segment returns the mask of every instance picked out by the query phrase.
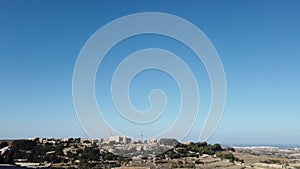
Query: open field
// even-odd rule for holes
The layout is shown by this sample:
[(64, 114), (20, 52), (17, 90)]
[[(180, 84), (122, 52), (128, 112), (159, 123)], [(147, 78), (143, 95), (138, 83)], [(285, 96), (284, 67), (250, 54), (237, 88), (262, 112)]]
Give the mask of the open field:
[[(138, 167), (146, 167), (151, 169), (160, 168), (185, 168), (208, 169), (241, 169), (245, 168), (260, 169), (275, 169), (279, 168), (294, 169), (300, 169), (300, 162), (294, 159), (282, 158), (270, 157), (262, 155), (254, 155), (247, 153), (233, 152), (234, 156), (240, 159), (244, 160), (244, 163), (238, 162), (231, 162), (228, 160), (222, 160), (215, 156), (202, 156), (198, 158), (189, 158), (171, 159), (165, 160), (160, 163), (156, 163), (153, 161), (141, 161), (137, 160), (137, 161), (133, 160), (129, 166), (126, 166), (126, 168), (131, 169)], [(197, 164), (195, 163), (197, 160), (201, 161), (201, 164)], [(277, 162), (273, 164), (272, 163), (268, 164), (268, 162), (273, 162)], [(189, 165), (191, 167), (184, 167)], [(194, 164), (196, 165), (190, 165)], [(124, 169), (125, 165), (123, 168)]]

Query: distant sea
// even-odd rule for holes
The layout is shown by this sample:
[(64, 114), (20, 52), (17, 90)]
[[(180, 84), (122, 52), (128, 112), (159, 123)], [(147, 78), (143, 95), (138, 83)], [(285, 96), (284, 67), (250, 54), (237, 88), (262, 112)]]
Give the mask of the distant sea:
[(285, 144), (287, 145), (283, 144), (232, 144), (230, 145), (226, 145), (224, 146), (235, 147), (275, 147), (281, 149), (296, 148), (300, 148), (300, 145), (294, 144), (289, 144), (291, 145)]

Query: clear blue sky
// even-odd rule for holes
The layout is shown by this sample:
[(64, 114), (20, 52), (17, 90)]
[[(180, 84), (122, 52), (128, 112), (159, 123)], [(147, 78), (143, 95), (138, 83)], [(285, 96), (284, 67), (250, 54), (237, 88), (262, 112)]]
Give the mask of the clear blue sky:
[[(21, 1), (1, 0), (0, 6), (0, 138), (55, 137), (86, 137), (77, 119), (72, 100), (72, 81), (73, 69), (78, 55), (86, 40), (99, 28), (113, 20), (126, 15), (139, 12), (161, 12), (173, 14), (188, 20), (201, 29), (213, 43), (219, 54), (223, 64), (227, 78), (227, 101), (222, 120), (216, 132), (209, 141), (230, 144), (300, 144), (300, 109), (299, 105), (300, 93), (300, 2), (296, 0), (282, 1), (277, 0), (227, 1), (143, 1), (139, 0), (133, 1)], [(151, 80), (141, 76), (136, 78), (131, 91), (136, 95), (145, 96), (146, 90), (141, 92), (135, 92), (135, 88), (140, 89), (150, 89), (151, 85), (141, 88), (142, 85), (151, 84)], [(174, 86), (174, 81), (163, 74), (155, 71), (143, 73), (157, 74), (167, 82)], [(147, 98), (132, 101), (142, 109), (147, 108)], [(201, 82), (200, 87), (206, 88), (210, 84), (205, 76), (198, 75)], [(204, 110), (208, 108), (209, 98), (205, 98), (209, 93), (204, 91), (202, 96)], [(198, 127), (194, 127), (187, 139), (194, 140), (198, 132)], [(167, 48), (164, 38), (159, 43), (155, 43), (156, 47)], [(145, 37), (151, 45), (158, 37), (152, 36)], [(125, 42), (131, 42), (138, 45), (141, 37), (137, 37)], [(97, 96), (106, 95), (102, 88), (97, 88)], [(137, 49), (144, 46), (130, 44), (131, 49)], [(176, 89), (168, 91), (168, 87), (162, 85), (169, 93), (175, 93)], [(108, 66), (115, 61), (108, 58), (107, 62)], [(98, 76), (97, 83), (101, 83), (102, 76)], [(176, 109), (176, 95), (172, 106)], [(196, 67), (191, 59), (191, 67)]]

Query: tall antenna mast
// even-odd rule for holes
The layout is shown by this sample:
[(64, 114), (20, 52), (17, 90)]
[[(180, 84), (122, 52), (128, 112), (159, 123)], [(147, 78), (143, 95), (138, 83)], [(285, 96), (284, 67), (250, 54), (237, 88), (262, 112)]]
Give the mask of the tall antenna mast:
[(141, 140), (143, 144), (144, 140), (143, 141), (144, 137), (143, 139), (144, 134), (143, 136), (143, 130), (141, 130)]
[(109, 132), (109, 140), (111, 138), (112, 134), (111, 129)]

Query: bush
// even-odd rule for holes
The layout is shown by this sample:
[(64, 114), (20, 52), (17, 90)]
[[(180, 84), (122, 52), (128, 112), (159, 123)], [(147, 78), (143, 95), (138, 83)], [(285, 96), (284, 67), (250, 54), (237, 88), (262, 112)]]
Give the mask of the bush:
[(217, 151), (216, 156), (222, 159), (226, 159), (230, 161), (230, 162), (239, 161), (237, 162), (242, 162), (243, 164), (244, 160), (237, 158), (231, 153), (218, 152)]

